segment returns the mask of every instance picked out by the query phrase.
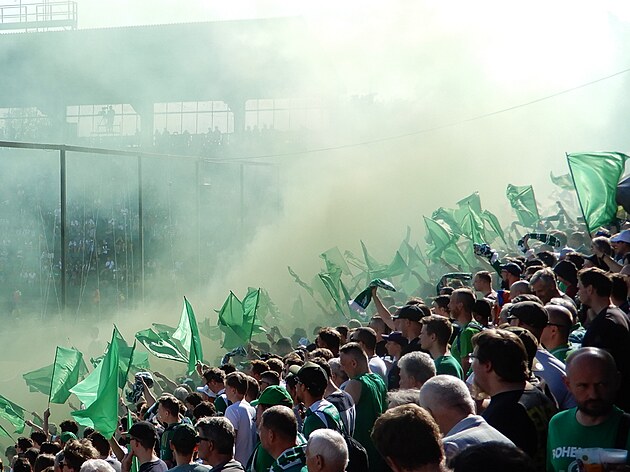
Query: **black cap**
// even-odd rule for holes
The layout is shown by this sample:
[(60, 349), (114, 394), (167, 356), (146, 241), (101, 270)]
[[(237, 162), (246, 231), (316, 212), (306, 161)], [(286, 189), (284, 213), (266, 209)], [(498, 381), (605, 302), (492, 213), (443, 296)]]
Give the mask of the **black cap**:
[(508, 314), (508, 319), (512, 319), (517, 318), (524, 323), (537, 329), (541, 329), (548, 325), (548, 314), (545, 308), (538, 303), (530, 301), (524, 301), (513, 304), (509, 309)]
[(313, 389), (317, 390), (326, 387), (328, 383), (328, 377), (325, 371), (318, 364), (311, 362), (307, 362), (302, 366), (291, 366), (289, 370), (291, 373), (295, 375), (299, 382), (305, 385), (309, 390)]
[(406, 319), (412, 321), (419, 322), (426, 315), (422, 309), (417, 305), (404, 305), (398, 310), (392, 318), (395, 319)]
[(503, 271), (504, 270), (513, 275), (517, 277), (520, 277), (522, 273), (522, 269), (518, 264), (511, 262), (501, 266), (501, 270)]
[(404, 347), (408, 345), (408, 339), (402, 335), (402, 332), (398, 331), (394, 331), (387, 335), (385, 334), (381, 335), (384, 340), (394, 342)]

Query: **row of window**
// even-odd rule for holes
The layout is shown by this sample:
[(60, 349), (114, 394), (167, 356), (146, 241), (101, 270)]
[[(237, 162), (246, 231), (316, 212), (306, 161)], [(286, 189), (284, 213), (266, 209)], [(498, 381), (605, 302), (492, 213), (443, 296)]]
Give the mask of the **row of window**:
[[(201, 134), (216, 130), (222, 133), (232, 133), (234, 129), (234, 115), (225, 102), (221, 101), (154, 103), (154, 131), (162, 133), (165, 129), (169, 134), (180, 133)], [(270, 129), (280, 130), (319, 129), (325, 125), (326, 114), (322, 107), (321, 101), (316, 99), (253, 99), (245, 102), (245, 129), (250, 131)], [(66, 122), (76, 127), (76, 135), (81, 137), (96, 135), (134, 135), (141, 129), (141, 119), (130, 104), (115, 104), (111, 105), (89, 105), (67, 106)], [(39, 110), (33, 109), (0, 109), (0, 128), (11, 129), (24, 126), (24, 121), (46, 119)]]

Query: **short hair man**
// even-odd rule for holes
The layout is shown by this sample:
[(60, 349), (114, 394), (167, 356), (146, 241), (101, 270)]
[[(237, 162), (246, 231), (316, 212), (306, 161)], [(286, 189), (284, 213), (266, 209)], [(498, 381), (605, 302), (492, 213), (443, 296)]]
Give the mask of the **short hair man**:
[(165, 427), (160, 439), (160, 458), (170, 467), (168, 468), (174, 467), (175, 463), (170, 445), (170, 441), (174, 428), (181, 423), (179, 415), (180, 407), (181, 403), (174, 396), (168, 395), (164, 395), (157, 400), (158, 408), (158, 419), (163, 423)]
[(449, 307), (452, 318), (460, 324), (460, 330), (455, 338), (451, 347), (451, 354), (461, 365), (464, 375), (466, 375), (470, 367), (469, 356), (473, 349), (471, 340), (473, 335), (482, 330), (482, 326), (473, 320), (472, 311), (475, 301), (475, 297), (472, 291), (466, 288), (462, 288), (454, 291), (449, 302)]
[(292, 472), (306, 472), (306, 444), (298, 444), (297, 423), (295, 416), (292, 410), (285, 406), (272, 406), (263, 413), (260, 424), (259, 433), (260, 440), (262, 445), (275, 460), (269, 472), (283, 471)]
[(213, 471), (220, 472), (235, 472), (244, 471), (242, 465), (234, 459), (233, 454), (235, 439), (235, 431), (230, 421), (223, 417), (202, 418), (196, 425), (199, 443), (198, 450), (199, 457), (207, 464), (211, 466)]
[(533, 293), (540, 298), (544, 305), (545, 304), (549, 303), (552, 298), (564, 298), (569, 301), (573, 302), (572, 298), (562, 293), (558, 290), (556, 275), (551, 268), (543, 268), (534, 273), (530, 280), (530, 286)]
[(549, 316), (549, 321), (542, 332), (540, 341), (545, 348), (554, 356), (559, 360), (564, 363), (572, 348), (568, 340), (573, 324), (573, 320), (571, 312), (565, 306), (550, 304), (545, 307)]
[(417, 351), (406, 354), (402, 356), (398, 363), (400, 370), (400, 389), (418, 389), (430, 378), (436, 375), (436, 368), (433, 359), (427, 353)]
[(492, 287), (492, 278), (490, 272), (486, 271), (479, 271), (474, 275), (473, 280), (473, 286), (475, 290), (481, 293), (483, 297), (492, 300), (497, 300), (497, 293)]
[(628, 412), (630, 408), (630, 323), (626, 315), (619, 308), (612, 306), (610, 298), (612, 287), (612, 283), (608, 275), (600, 269), (594, 268), (582, 269), (578, 274), (578, 296), (581, 302), (590, 307), (594, 314), (594, 318), (590, 321), (582, 342), (582, 347), (596, 347), (604, 349), (611, 353), (622, 376), (621, 385), (617, 395), (616, 405)]
[(193, 455), (197, 447), (197, 441), (198, 437), (196, 431), (191, 425), (185, 424), (178, 424), (175, 428), (171, 437), (170, 446), (173, 451), (173, 455), (175, 460), (176, 466), (170, 470), (174, 472), (208, 472), (208, 468), (193, 461)]
[(112, 450), (110, 445), (107, 439), (99, 432), (95, 431), (89, 435), (89, 439), (93, 447), (97, 450), (99, 454), (99, 458), (104, 460), (117, 472), (121, 472), (121, 463), (116, 458), (112, 456)]
[(539, 471), (545, 468), (545, 447), (547, 436), (547, 423), (556, 411), (555, 405), (543, 392), (529, 383), (528, 356), (523, 343), (514, 333), (498, 329), (482, 331), (473, 337), (474, 352), (471, 356), (475, 384), (483, 392), (491, 396), (490, 403), (482, 415), (487, 422), (502, 433), (532, 457), (535, 461)]
[(339, 350), (341, 343), (341, 335), (336, 329), (328, 327), (324, 327), (319, 331), (315, 340), (317, 347), (330, 349), (334, 356), (334, 357), (338, 357)]
[(572, 353), (567, 360), (567, 384), (577, 401), (577, 407), (557, 414), (550, 421), (547, 448), (547, 471), (554, 472), (569, 470), (577, 470), (576, 453), (577, 448), (616, 448), (630, 450), (630, 440), (627, 433), (621, 444), (616, 444), (619, 427), (623, 411), (613, 405), (620, 383), (620, 376), (612, 356), (602, 349), (587, 347)]
[(466, 384), (461, 380), (453, 376), (445, 375), (439, 375), (427, 380), (420, 391), (420, 405), (428, 410), (436, 422), (440, 430), (447, 462), (464, 449), (476, 444), (481, 444), (491, 441), (497, 441), (513, 446), (513, 442), (497, 430), (488, 424), (482, 416), (475, 415), (475, 403)]
[(452, 375), (463, 380), (464, 374), (460, 364), (451, 354), (448, 345), (453, 332), (453, 328), (451, 323), (447, 318), (437, 315), (432, 315), (422, 319), (423, 329), (420, 336), (421, 347), (430, 354), (434, 361), (437, 375), (443, 374)]
[(376, 334), (377, 338), (376, 346), (375, 351), (379, 357), (383, 357), (387, 354), (385, 348), (385, 341), (381, 336), (385, 334), (389, 334), (392, 330), (385, 322), (380, 315), (374, 315), (370, 320), (368, 326), (374, 330)]
[(254, 449), (256, 432), (255, 423), (256, 410), (249, 404), (245, 398), (248, 387), (248, 381), (244, 373), (238, 372), (233, 372), (226, 377), (226, 392), (228, 400), (233, 403), (225, 410), (225, 417), (231, 422), (234, 427), (235, 433), (235, 449), (234, 458), (242, 464), (246, 464)]
[(518, 296), (532, 293), (528, 282), (524, 280), (520, 280), (513, 283), (509, 288), (510, 292), (510, 298), (513, 299)]
[(442, 472), (447, 470), (444, 464), (444, 454), (440, 439), (439, 429), (429, 414), (422, 408), (414, 404), (409, 404), (393, 408), (384, 413), (376, 422), (372, 434), (372, 438), (377, 449), (388, 465), (395, 472), (404, 472), (408, 471), (421, 472)]
[(542, 366), (542, 370), (534, 372), (538, 376), (544, 380), (557, 402), (560, 410), (564, 410), (575, 406), (575, 400), (567, 388), (564, 382), (565, 372), (565, 365), (540, 345), (541, 336), (548, 323), (548, 313), (545, 307), (535, 302), (529, 301), (523, 301), (512, 305), (509, 312), (508, 318), (513, 326), (517, 326), (527, 330), (535, 337), (537, 345), (535, 356), (536, 361)]
[(342, 435), (336, 431), (328, 429), (320, 429), (313, 432), (310, 436), (307, 444), (306, 453), (306, 461), (309, 472), (344, 472), (348, 464), (348, 449), (345, 441)]
[(129, 434), (130, 438), (129, 445), (129, 452), (126, 454), (121, 462), (121, 468), (122, 472), (128, 472), (131, 468), (133, 458), (137, 456), (141, 472), (165, 472), (169, 467), (155, 453), (155, 446), (158, 439), (156, 430), (152, 423), (142, 421), (133, 424), (129, 429)]
[(378, 471), (382, 461), (371, 440), (369, 433), (378, 417), (385, 411), (387, 404), (387, 388), (383, 380), (377, 375), (369, 371), (367, 356), (357, 343), (347, 343), (340, 350), (340, 358), (341, 366), (351, 379), (346, 386), (345, 391), (350, 394), (355, 403), (356, 413), (355, 430), (353, 436), (367, 450), (370, 467)]
[(224, 414), (229, 402), (225, 393), (225, 378), (226, 376), (224, 371), (215, 367), (211, 367), (203, 372), (202, 377), (206, 384), (200, 390), (205, 393), (214, 404), (217, 412)]
[(372, 328), (366, 327), (361, 327), (353, 330), (350, 334), (349, 342), (357, 342), (368, 356), (369, 362), (368, 364), (371, 372), (380, 376), (387, 383), (387, 366), (381, 358), (377, 356), (375, 351), (376, 347), (377, 337), (376, 333)]

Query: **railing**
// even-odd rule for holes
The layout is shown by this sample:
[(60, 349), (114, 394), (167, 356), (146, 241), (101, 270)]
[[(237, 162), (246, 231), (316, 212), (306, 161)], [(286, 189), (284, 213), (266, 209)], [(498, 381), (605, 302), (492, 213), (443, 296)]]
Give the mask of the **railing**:
[(38, 30), (59, 29), (77, 29), (78, 19), (77, 3), (74, 1), (64, 1), (53, 2), (45, 1), (42, 3), (22, 3), (20, 0), (19, 4), (13, 5), (0, 5), (0, 30), (24, 30), (26, 31), (34, 29)]

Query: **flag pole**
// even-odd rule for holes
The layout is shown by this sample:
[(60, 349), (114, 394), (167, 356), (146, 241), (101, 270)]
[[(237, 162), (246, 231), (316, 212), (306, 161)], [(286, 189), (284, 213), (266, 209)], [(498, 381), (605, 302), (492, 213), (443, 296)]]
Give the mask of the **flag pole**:
[(55, 372), (57, 364), (56, 364), (58, 353), (58, 347), (57, 345), (55, 353), (55, 357), (53, 365), (53, 369), (51, 379), (50, 391), (49, 392), (47, 408), (49, 409), (50, 407), (52, 393), (52, 389), (53, 383), (55, 376)]
[(584, 223), (586, 227), (589, 238), (592, 240), (591, 232), (584, 210), (580, 196), (576, 186), (575, 178), (572, 167), (569, 162), (569, 155), (565, 151), (565, 157), (566, 155), (567, 162), (574, 187), (582, 215), (584, 219)]

